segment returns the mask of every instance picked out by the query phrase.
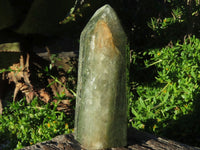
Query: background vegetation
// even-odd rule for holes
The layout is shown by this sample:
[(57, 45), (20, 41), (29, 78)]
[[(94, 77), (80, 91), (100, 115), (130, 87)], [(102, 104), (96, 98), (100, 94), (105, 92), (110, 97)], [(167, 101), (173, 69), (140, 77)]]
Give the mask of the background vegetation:
[[(74, 12), (68, 14), (62, 23), (69, 23), (69, 28), (73, 23), (73, 31), (77, 38), (86, 23), (96, 9), (106, 3), (109, 3), (116, 11), (128, 36), (130, 48), (130, 86), (129, 109), (128, 125), (142, 131), (146, 131), (154, 134), (172, 139), (187, 144), (195, 146), (200, 146), (200, 114), (199, 110), (200, 104), (200, 89), (199, 85), (200, 79), (200, 42), (199, 38), (200, 32), (200, 4), (199, 0), (137, 0), (102, 0), (95, 3), (89, 0), (85, 0), (82, 4), (77, 5)], [(45, 140), (59, 134), (68, 133), (72, 132), (73, 128), (73, 116), (66, 116), (62, 112), (58, 112), (54, 109), (42, 105), (35, 99), (30, 105), (24, 104), (23, 100), (16, 103), (11, 103), (5, 111), (1, 119), (0, 128), (0, 137), (7, 135), (12, 136), (14, 143), (19, 147), (35, 143), (39, 141)], [(15, 128), (20, 125), (20, 130)], [(31, 128), (29, 122), (32, 121)], [(16, 119), (18, 115), (20, 119)], [(34, 121), (37, 124), (33, 125)]]

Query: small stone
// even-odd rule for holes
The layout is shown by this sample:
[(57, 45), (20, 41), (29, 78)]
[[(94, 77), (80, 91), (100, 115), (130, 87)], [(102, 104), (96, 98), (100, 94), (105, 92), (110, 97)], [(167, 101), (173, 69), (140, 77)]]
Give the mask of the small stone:
[(127, 59), (126, 46), (127, 38), (120, 24), (120, 22), (115, 12), (108, 4), (96, 11), (96, 12), (85, 27), (81, 34), (80, 41), (79, 69), (78, 72), (78, 81), (76, 105), (75, 124), (75, 137), (86, 149), (102, 149), (114, 147), (121, 147), (126, 145), (127, 137), (127, 108), (126, 85), (126, 64)]

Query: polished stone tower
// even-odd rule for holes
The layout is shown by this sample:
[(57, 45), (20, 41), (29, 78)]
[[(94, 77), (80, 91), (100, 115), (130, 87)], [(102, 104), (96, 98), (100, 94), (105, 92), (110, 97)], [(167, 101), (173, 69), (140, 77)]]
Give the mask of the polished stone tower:
[(126, 46), (127, 38), (120, 24), (120, 22), (114, 10), (108, 5), (106, 5), (97, 10), (84, 29), (81, 34), (80, 41), (79, 69), (78, 72), (78, 81), (76, 105), (75, 120), (75, 137), (86, 149), (97, 149), (126, 146), (127, 138), (127, 106), (126, 85), (127, 57)]

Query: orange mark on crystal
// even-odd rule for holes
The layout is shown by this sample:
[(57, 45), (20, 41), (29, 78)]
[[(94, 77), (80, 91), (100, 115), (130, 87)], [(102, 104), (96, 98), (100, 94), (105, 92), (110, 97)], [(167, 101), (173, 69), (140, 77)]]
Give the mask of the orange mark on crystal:
[(118, 54), (119, 52), (117, 48), (115, 47), (113, 39), (113, 36), (111, 32), (109, 27), (108, 26), (105, 21), (101, 20), (99, 22), (98, 20), (96, 27), (94, 31), (95, 37), (96, 35), (95, 42), (95, 48), (96, 46), (97, 50), (101, 50), (102, 48), (106, 48), (112, 51), (105, 51), (106, 55), (111, 56), (115, 55), (113, 54)]

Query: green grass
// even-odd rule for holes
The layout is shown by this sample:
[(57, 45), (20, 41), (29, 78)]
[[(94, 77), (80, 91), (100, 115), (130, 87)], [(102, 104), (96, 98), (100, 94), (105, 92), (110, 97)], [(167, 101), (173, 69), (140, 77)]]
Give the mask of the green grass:
[(143, 59), (145, 66), (142, 71), (148, 70), (148, 76), (153, 76), (155, 80), (150, 80), (147, 82), (139, 82), (135, 81), (134, 86), (134, 90), (132, 90), (131, 96), (129, 100), (130, 110), (131, 115), (129, 123), (134, 127), (139, 130), (144, 130), (152, 133), (170, 138), (184, 143), (193, 145), (200, 146), (199, 141), (200, 130), (199, 123), (199, 99), (200, 89), (199, 85), (200, 81), (200, 54), (200, 40), (194, 36), (187, 38), (183, 44), (179, 41), (172, 46), (168, 46), (163, 48), (157, 49), (149, 49), (149, 51), (144, 53), (144, 55), (149, 55), (148, 59)]
[(67, 115), (62, 112), (56, 110), (56, 103), (53, 107), (48, 104), (42, 104), (36, 97), (30, 104), (26, 104), (26, 100), (22, 99), (18, 102), (12, 102), (5, 108), (2, 116), (0, 116), (0, 142), (1, 148), (9, 150), (12, 149), (17, 149), (43, 141), (48, 140), (56, 136), (56, 135), (72, 133), (73, 131), (74, 121), (72, 117)]

